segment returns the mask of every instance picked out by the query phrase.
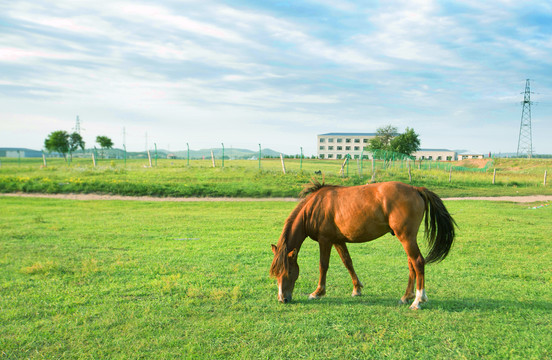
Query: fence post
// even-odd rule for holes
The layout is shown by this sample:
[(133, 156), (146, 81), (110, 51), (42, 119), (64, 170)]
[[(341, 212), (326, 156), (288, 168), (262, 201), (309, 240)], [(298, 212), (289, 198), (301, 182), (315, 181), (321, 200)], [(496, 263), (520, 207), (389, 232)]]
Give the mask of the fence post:
[(151, 169), (152, 165), (152, 162), (150, 150), (147, 150), (148, 158), (149, 162), (149, 166)]
[(546, 186), (547, 180), (547, 170), (545, 170), (544, 175), (544, 184), (543, 182), (544, 186)]
[(96, 153), (92, 152), (92, 156), (93, 166), (96, 167), (96, 163), (95, 154)]
[(262, 153), (261, 148), (261, 144), (259, 144), (259, 158), (258, 165), (260, 171), (261, 169), (261, 159)]
[(493, 172), (493, 177), (492, 182), (493, 186), (495, 184), (496, 172), (496, 167)]
[(411, 184), (412, 180), (412, 176), (411, 171), (410, 161), (408, 161), (408, 169), (409, 181)]
[(47, 167), (47, 164), (45, 155), (43, 152), (42, 156), (43, 160), (43, 166), (46, 167)]
[(224, 168), (224, 145), (225, 144), (221, 143), (222, 147), (222, 168)]
[(449, 183), (451, 183), (452, 171), (452, 166), (450, 166), (449, 175)]
[(186, 142), (187, 148), (187, 166), (189, 166), (190, 156), (189, 144), (187, 143)]
[(215, 160), (213, 152), (213, 150), (211, 150), (212, 168), (213, 167), (214, 169), (215, 165)]
[(300, 147), (301, 154), (299, 155), (301, 156), (300, 159), (300, 171), (302, 171), (303, 155), (303, 149), (304, 148)]
[(284, 159), (282, 154), (280, 152), (280, 156), (282, 168), (283, 174), (286, 174), (285, 164)]

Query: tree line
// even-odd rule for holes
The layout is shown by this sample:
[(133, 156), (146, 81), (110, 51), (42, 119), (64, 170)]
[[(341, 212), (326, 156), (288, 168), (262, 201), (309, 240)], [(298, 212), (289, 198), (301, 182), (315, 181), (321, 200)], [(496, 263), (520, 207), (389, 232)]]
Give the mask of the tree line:
[[(63, 130), (58, 130), (49, 134), (44, 143), (44, 148), (50, 152), (56, 152), (62, 154), (66, 162), (67, 160), (68, 162), (67, 153), (72, 160), (72, 153), (79, 149), (85, 150), (85, 142), (80, 134), (76, 132), (70, 134)], [(102, 150), (108, 149), (112, 149), (114, 144), (110, 138), (106, 136), (97, 136), (96, 141), (100, 146)]]
[[(407, 127), (404, 133), (400, 134), (397, 127), (390, 125), (377, 129), (376, 136), (369, 140), (366, 150), (374, 152), (377, 151), (389, 151), (399, 153), (410, 156), (420, 149), (420, 142), (419, 135), (411, 128)], [(45, 149), (51, 152), (56, 152), (62, 154), (65, 160), (68, 161), (67, 154), (72, 158), (72, 153), (79, 149), (85, 150), (85, 143), (80, 134), (76, 132), (70, 134), (62, 130), (58, 130), (49, 134), (44, 143)], [(102, 150), (108, 149), (112, 149), (114, 144), (110, 138), (106, 136), (97, 136), (96, 141), (100, 146)]]

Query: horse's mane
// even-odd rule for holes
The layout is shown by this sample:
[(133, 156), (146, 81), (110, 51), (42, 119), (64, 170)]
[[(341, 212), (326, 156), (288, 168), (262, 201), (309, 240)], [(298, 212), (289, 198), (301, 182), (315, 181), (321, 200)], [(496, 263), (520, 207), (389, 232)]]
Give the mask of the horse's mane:
[(313, 193), (317, 191), (326, 186), (324, 180), (323, 180), (321, 184), (317, 179), (313, 178), (312, 178), (310, 182), (311, 183), (306, 184), (303, 186), (303, 190), (300, 192), (299, 197), (304, 198), (308, 195)]
[(307, 197), (312, 194), (313, 194), (325, 186), (324, 181), (321, 183), (317, 180), (313, 178), (310, 183), (305, 185), (299, 195), (302, 199), (286, 220), (281, 235), (277, 244), (277, 250), (270, 269), (270, 276), (277, 277), (287, 274), (288, 270), (288, 252), (287, 243), (290, 231), (295, 220), (307, 202)]

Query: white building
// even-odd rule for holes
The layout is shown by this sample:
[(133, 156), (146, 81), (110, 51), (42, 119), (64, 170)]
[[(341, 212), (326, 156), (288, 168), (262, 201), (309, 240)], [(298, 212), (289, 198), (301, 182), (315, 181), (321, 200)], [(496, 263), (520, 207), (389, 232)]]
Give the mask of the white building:
[(453, 151), (446, 149), (421, 149), (413, 154), (416, 160), (422, 160), (445, 161), (453, 161), (457, 160), (457, 153)]
[[(360, 158), (361, 154), (364, 159), (371, 159), (371, 153), (367, 151), (362, 150), (368, 146), (370, 140), (376, 137), (377, 133), (326, 133), (317, 136), (317, 154), (319, 159), (344, 159), (348, 153), (354, 159)], [(412, 155), (417, 160), (454, 161), (457, 159), (457, 153), (453, 151), (445, 149), (421, 149)]]
[(317, 136), (317, 154), (319, 159), (343, 159), (348, 153), (354, 159), (359, 158), (361, 154), (366, 158), (368, 158), (369, 153), (363, 153), (363, 149), (368, 145), (370, 139), (376, 137), (377, 133), (325, 133)]

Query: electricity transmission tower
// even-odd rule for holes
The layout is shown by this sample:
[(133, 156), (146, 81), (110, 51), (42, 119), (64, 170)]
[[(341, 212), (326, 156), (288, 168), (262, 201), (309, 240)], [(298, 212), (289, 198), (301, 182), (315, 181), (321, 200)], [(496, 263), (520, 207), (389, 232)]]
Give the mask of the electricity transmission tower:
[(532, 142), (531, 117), (531, 106), (532, 102), (530, 99), (531, 90), (530, 92), (530, 79), (526, 79), (526, 82), (524, 95), (524, 99), (522, 103), (522, 111), (520, 129), (519, 135), (517, 152), (517, 156), (527, 155), (528, 158), (531, 158), (533, 153)]
[(78, 115), (77, 114), (75, 128), (74, 127), (74, 132), (79, 134), (80, 136), (81, 130), (80, 123), (80, 119)]

